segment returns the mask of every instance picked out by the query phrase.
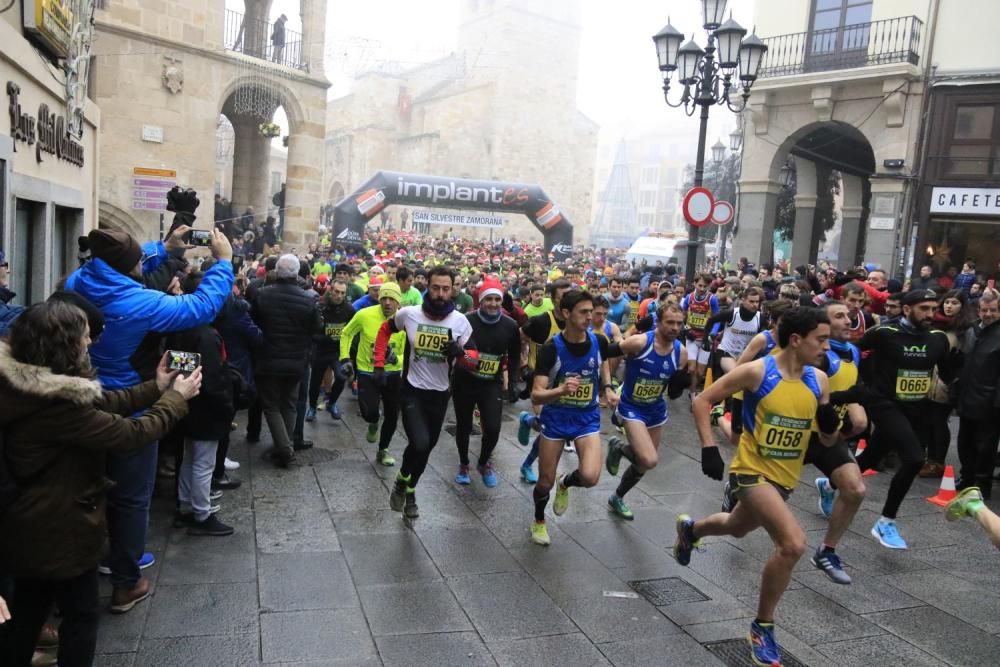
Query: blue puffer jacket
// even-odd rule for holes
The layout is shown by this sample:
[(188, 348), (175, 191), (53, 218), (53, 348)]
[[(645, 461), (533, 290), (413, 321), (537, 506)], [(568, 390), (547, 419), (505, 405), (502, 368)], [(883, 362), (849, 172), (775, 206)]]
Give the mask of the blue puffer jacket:
[[(148, 332), (170, 333), (212, 323), (232, 289), (234, 278), (231, 262), (221, 259), (207, 271), (197, 291), (189, 295), (175, 296), (146, 288), (134, 279), (113, 269), (103, 260), (95, 258), (71, 274), (66, 281), (66, 289), (76, 291), (96, 305), (102, 312), (107, 323), (100, 338), (90, 349), (91, 360), (105, 389), (117, 389), (139, 384), (140, 376), (132, 364), (132, 356)], [(153, 271), (167, 259), (163, 243), (144, 244), (144, 274)]]

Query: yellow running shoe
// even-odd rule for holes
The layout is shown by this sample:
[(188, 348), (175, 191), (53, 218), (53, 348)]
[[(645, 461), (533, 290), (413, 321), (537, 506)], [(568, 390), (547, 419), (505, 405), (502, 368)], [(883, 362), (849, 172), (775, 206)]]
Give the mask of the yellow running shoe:
[(555, 515), (560, 516), (564, 514), (568, 508), (569, 498), (569, 491), (567, 487), (563, 486), (563, 482), (565, 475), (557, 481), (556, 493), (553, 505), (553, 511)]
[(543, 522), (534, 521), (530, 529), (530, 539), (532, 543), (542, 546), (548, 546), (551, 544), (551, 540), (547, 530), (547, 525)]

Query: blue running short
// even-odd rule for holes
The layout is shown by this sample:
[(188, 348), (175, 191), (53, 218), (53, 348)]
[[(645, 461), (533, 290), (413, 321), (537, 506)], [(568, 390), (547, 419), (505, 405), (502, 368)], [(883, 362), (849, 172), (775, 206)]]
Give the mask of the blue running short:
[(540, 414), (541, 432), (544, 437), (550, 440), (561, 440), (568, 441), (599, 433), (601, 429), (601, 417), (599, 408), (595, 407), (591, 409), (551, 409), (546, 405)]
[(664, 401), (661, 400), (654, 404), (641, 406), (637, 406), (622, 399), (619, 404), (617, 412), (622, 420), (629, 421), (637, 421), (641, 422), (648, 428), (653, 428), (663, 425), (668, 419), (667, 407)]

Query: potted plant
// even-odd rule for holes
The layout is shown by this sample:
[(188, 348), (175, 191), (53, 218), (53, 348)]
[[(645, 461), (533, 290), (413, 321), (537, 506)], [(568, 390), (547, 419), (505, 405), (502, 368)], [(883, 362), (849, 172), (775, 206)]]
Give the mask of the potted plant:
[(281, 128), (277, 123), (271, 122), (267, 122), (259, 124), (259, 131), (262, 136), (273, 138), (281, 135)]

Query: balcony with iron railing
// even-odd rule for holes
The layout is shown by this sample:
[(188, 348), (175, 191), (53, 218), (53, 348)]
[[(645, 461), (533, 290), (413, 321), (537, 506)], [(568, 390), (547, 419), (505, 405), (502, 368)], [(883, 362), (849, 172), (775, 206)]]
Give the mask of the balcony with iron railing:
[(858, 68), (895, 63), (908, 63), (914, 65), (918, 64), (922, 21), (915, 16), (906, 16), (821, 30), (770, 37), (762, 40), (768, 47), (759, 72), (759, 78), (769, 78), (801, 74)]
[(226, 49), (280, 65), (307, 71), (308, 65), (304, 59), (302, 34), (293, 30), (284, 29), (284, 46), (277, 44), (273, 41), (274, 31), (274, 24), (264, 20), (250, 18), (238, 12), (227, 9), (225, 13), (224, 42)]

